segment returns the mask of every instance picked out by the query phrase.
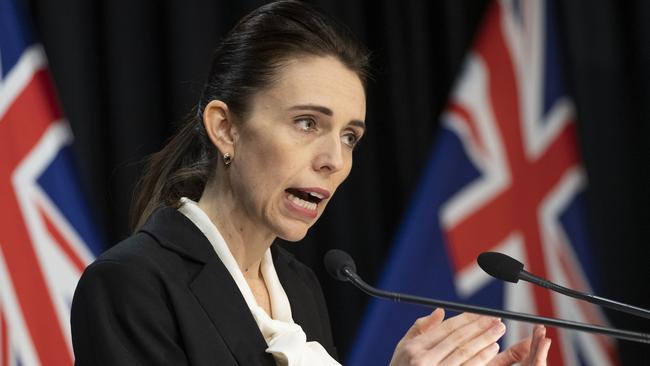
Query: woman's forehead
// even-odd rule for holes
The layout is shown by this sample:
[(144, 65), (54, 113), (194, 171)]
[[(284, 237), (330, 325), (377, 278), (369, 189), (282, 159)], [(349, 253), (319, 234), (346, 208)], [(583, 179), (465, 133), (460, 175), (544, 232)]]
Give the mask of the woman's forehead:
[(286, 110), (296, 109), (300, 106), (316, 106), (330, 111), (332, 115), (344, 114), (353, 119), (363, 120), (365, 116), (365, 92), (360, 79), (356, 73), (350, 70), (334, 57), (303, 57), (289, 61), (281, 69), (274, 84), (269, 88), (260, 92), (257, 99), (271, 108), (280, 108)]

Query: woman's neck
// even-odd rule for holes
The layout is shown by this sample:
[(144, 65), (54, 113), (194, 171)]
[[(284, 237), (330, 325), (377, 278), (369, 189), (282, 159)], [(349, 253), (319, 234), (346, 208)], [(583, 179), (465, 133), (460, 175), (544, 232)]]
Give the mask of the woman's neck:
[(252, 222), (246, 213), (242, 211), (242, 205), (236, 203), (232, 196), (215, 188), (208, 190), (209, 186), (216, 186), (208, 183), (198, 203), (199, 207), (205, 212), (224, 238), (229, 249), (238, 264), (241, 271), (247, 280), (261, 279), (260, 265), (262, 258), (275, 239), (275, 235), (265, 230), (260, 230), (261, 226)]

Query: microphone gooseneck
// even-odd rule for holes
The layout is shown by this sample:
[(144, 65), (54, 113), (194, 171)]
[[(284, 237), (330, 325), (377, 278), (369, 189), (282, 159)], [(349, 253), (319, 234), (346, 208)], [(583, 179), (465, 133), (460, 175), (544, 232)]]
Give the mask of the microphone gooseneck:
[(545, 325), (602, 334), (621, 339), (650, 344), (650, 334), (612, 328), (571, 321), (502, 310), (421, 297), (417, 296), (386, 291), (371, 286), (361, 279), (356, 272), (356, 267), (352, 258), (346, 252), (336, 249), (332, 249), (324, 256), (324, 264), (329, 274), (336, 279), (345, 282), (350, 282), (362, 291), (371, 296), (395, 301), (420, 305), (432, 308), (440, 307), (445, 309), (462, 312), (467, 312)]
[(650, 319), (650, 310), (645, 309), (594, 295), (581, 292), (568, 288), (562, 286), (535, 275), (523, 269), (524, 265), (515, 259), (505, 254), (496, 252), (484, 252), (478, 256), (477, 261), (482, 270), (491, 276), (500, 280), (517, 283), (520, 279), (562, 294), (608, 308), (644, 318)]

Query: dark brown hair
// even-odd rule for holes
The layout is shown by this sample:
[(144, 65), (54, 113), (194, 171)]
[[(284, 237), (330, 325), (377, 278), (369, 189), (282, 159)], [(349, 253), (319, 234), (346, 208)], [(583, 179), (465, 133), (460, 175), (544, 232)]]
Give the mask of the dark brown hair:
[(206, 184), (214, 173), (218, 159), (217, 152), (208, 138), (202, 122), (202, 114), (205, 107), (212, 100), (222, 100), (240, 121), (245, 121), (249, 110), (252, 97), (259, 91), (272, 85), (278, 72), (289, 59), (304, 56), (333, 56), (358, 75), (365, 86), (368, 75), (368, 52), (352, 35), (346, 27), (311, 7), (299, 1), (279, 1), (262, 6), (245, 16), (229, 33), (214, 53), (210, 73), (195, 111), (186, 118), (180, 128), (163, 149), (149, 158), (145, 172), (136, 188), (132, 213), (135, 229), (139, 228), (156, 208), (163, 206), (177, 206), (180, 198), (184, 196), (194, 200), (199, 199)]

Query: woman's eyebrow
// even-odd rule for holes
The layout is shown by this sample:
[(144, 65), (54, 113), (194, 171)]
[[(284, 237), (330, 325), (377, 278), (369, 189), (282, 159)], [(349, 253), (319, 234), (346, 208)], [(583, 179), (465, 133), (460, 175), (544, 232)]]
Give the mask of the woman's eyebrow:
[(290, 107), (289, 110), (311, 110), (319, 112), (326, 115), (331, 116), (333, 115), (333, 111), (331, 109), (324, 106), (309, 104), (305, 105), (298, 105)]
[[(289, 108), (288, 110), (311, 110), (319, 112), (328, 116), (333, 116), (333, 111), (329, 108), (324, 106), (309, 104), (304, 105), (296, 105)], [(360, 120), (350, 120), (349, 125), (355, 126), (365, 130), (366, 127), (364, 122)]]
[(365, 132), (366, 127), (365, 122), (364, 122), (360, 120), (351, 120), (349, 123), (349, 125), (358, 127), (364, 130)]

